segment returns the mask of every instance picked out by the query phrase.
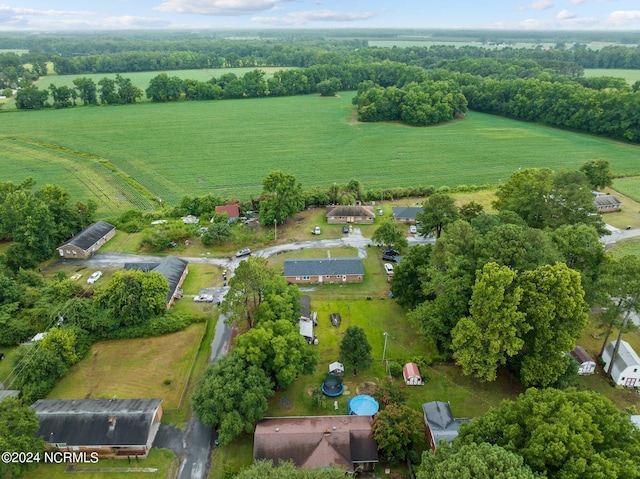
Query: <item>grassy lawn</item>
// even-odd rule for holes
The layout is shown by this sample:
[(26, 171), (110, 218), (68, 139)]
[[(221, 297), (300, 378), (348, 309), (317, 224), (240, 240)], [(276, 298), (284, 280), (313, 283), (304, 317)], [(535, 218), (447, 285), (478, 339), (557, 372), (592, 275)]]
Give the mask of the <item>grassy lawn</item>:
[(622, 203), (622, 207), (621, 211), (602, 215), (603, 220), (608, 224), (622, 229), (630, 226), (633, 228), (640, 228), (640, 203), (635, 199), (622, 192), (615, 190), (607, 190), (607, 192), (617, 197)]
[(121, 253), (138, 254), (140, 251), (140, 246), (142, 239), (143, 233), (127, 233), (117, 229), (115, 236), (100, 248), (100, 252), (114, 252)]
[(224, 474), (228, 471), (238, 472), (242, 469), (251, 466), (253, 459), (253, 434), (247, 434), (245, 433), (228, 445), (224, 447), (215, 448), (212, 454), (212, 462), (215, 466), (211, 467), (209, 475), (209, 479), (224, 479), (230, 476)]
[(623, 78), (630, 84), (632, 84), (639, 80), (640, 80), (640, 70), (620, 69), (584, 69), (584, 76), (587, 77), (603, 77), (601, 76)]
[(635, 201), (640, 201), (640, 176), (630, 176), (632, 177), (619, 178), (614, 180), (614, 187), (617, 192)]
[[(130, 176), (155, 197), (173, 206), (187, 192), (192, 195), (214, 194), (247, 199), (260, 193), (266, 172), (279, 169), (294, 174), (305, 189), (346, 183), (355, 176), (366, 188), (396, 187), (429, 184), (443, 186), (497, 184), (506, 180), (519, 167), (577, 168), (591, 158), (607, 158), (616, 174), (636, 174), (639, 147), (602, 138), (471, 112), (462, 120), (431, 128), (414, 128), (399, 124), (379, 123), (363, 124), (353, 120), (352, 92), (343, 92), (338, 98), (322, 98), (315, 95), (211, 102), (145, 103), (131, 106), (83, 108), (12, 113), (2, 133), (4, 176), (16, 183), (31, 175), (41, 184), (56, 183), (68, 189), (78, 199), (95, 198), (104, 211), (117, 212), (136, 203), (149, 201), (122, 179)], [(119, 172), (111, 172), (101, 160), (107, 160), (118, 168)]]
[(616, 245), (611, 249), (607, 252), (617, 258), (623, 257), (627, 255), (635, 255), (640, 257), (640, 240), (636, 239), (631, 239), (616, 243)]
[[(40, 479), (45, 477), (49, 479), (67, 479), (74, 476), (86, 479), (133, 479), (137, 478), (160, 479), (172, 479), (178, 471), (178, 460), (173, 452), (167, 449), (160, 449), (152, 448), (147, 459), (129, 462), (125, 459), (113, 460), (101, 460), (96, 464), (77, 465), (87, 470), (74, 474), (65, 472), (67, 464), (42, 464), (37, 468), (26, 473), (22, 479)], [(110, 472), (99, 472), (104, 468), (141, 468), (158, 469), (154, 472), (148, 471)]]
[[(5, 356), (3, 360), (0, 361), (0, 383), (4, 383), (10, 373), (13, 369), (13, 357), (17, 351), (17, 347), (4, 347), (0, 348), (0, 352), (4, 353)], [(8, 389), (10, 384), (4, 384), (4, 387)]]
[[(177, 409), (193, 362), (201, 343), (201, 339), (205, 331), (205, 324), (200, 323), (192, 325), (184, 331), (158, 337), (134, 339), (101, 341), (93, 345), (85, 358), (71, 369), (70, 373), (61, 380), (48, 396), (49, 399), (100, 398), (162, 398), (164, 411)], [(172, 381), (169, 385), (164, 383), (165, 378)]]

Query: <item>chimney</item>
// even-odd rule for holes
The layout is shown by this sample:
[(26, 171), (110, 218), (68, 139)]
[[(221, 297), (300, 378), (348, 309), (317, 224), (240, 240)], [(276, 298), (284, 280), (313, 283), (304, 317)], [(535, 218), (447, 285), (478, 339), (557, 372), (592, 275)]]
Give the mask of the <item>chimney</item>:
[(112, 431), (115, 429), (116, 421), (116, 416), (111, 416), (109, 419), (109, 430)]

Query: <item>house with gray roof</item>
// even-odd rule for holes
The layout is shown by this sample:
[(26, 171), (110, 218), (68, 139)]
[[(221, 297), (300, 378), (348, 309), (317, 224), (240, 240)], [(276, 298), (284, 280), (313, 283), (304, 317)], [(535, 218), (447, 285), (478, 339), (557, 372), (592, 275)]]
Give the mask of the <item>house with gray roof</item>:
[[(625, 341), (621, 339), (619, 348), (613, 361), (613, 366), (611, 372), (611, 377), (614, 382), (619, 385), (631, 388), (640, 386), (640, 358), (631, 346)], [(604, 363), (604, 370), (608, 371), (609, 366), (615, 347), (616, 341), (612, 341), (606, 346), (602, 355), (602, 359)]]
[(298, 468), (315, 469), (333, 466), (342, 467), (351, 472), (372, 471), (378, 462), (377, 444), (372, 436), (372, 428), (373, 418), (369, 416), (315, 416), (311, 417), (289, 417), (267, 418), (259, 422), (255, 428), (253, 456), (254, 460), (271, 459), (276, 465), (281, 461), (292, 461)]
[(427, 432), (427, 439), (432, 450), (435, 450), (439, 442), (443, 440), (450, 442), (458, 436), (458, 432), (461, 424), (467, 422), (471, 421), (471, 419), (461, 418), (454, 418), (448, 402), (436, 401), (423, 404), (423, 414)]
[(329, 224), (372, 224), (375, 220), (375, 213), (372, 207), (361, 205), (333, 205), (327, 207), (326, 219)]
[(93, 255), (94, 253), (115, 235), (116, 227), (104, 221), (99, 221), (89, 226), (73, 237), (65, 244), (57, 248), (61, 258), (86, 259)]
[(76, 400), (48, 400), (40, 399), (30, 407), (35, 411), (40, 426), (35, 436), (44, 438), (48, 448), (62, 451), (96, 453), (102, 457), (135, 456), (146, 457), (158, 430), (162, 414), (161, 399), (98, 399)]
[(399, 223), (408, 224), (416, 224), (416, 214), (424, 212), (422, 207), (393, 207), (392, 209), (394, 220)]
[(124, 270), (140, 270), (144, 272), (157, 272), (164, 276), (168, 283), (169, 287), (169, 291), (167, 295), (167, 310), (171, 307), (175, 299), (181, 297), (180, 288), (188, 273), (188, 261), (174, 256), (166, 256), (158, 261), (152, 262), (125, 263)]
[(603, 213), (614, 212), (620, 211), (621, 207), (621, 201), (612, 195), (605, 194), (601, 194), (593, 197), (593, 202), (597, 209), (599, 213)]
[(341, 284), (362, 282), (364, 277), (364, 267), (361, 259), (357, 257), (352, 257), (348, 258), (323, 258), (301, 259), (286, 259), (284, 263), (284, 275), (288, 283), (305, 284)]

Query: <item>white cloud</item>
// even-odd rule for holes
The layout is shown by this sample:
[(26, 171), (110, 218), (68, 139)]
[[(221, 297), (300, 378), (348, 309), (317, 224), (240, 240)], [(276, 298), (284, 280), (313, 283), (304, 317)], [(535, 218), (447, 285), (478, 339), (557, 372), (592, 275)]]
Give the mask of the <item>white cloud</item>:
[(545, 10), (553, 7), (553, 2), (550, 0), (535, 0), (530, 4), (529, 8), (536, 10)]
[(252, 22), (274, 26), (297, 25), (303, 25), (312, 22), (347, 22), (370, 19), (374, 14), (371, 12), (346, 12), (326, 10), (313, 10), (309, 11), (300, 11), (288, 13), (286, 17), (253, 17)]
[(30, 25), (30, 17), (84, 17), (94, 15), (90, 12), (55, 10), (39, 10), (28, 8), (17, 8), (11, 7), (5, 4), (0, 4), (0, 25), (5, 26), (23, 27)]
[(118, 17), (109, 17), (104, 20), (104, 28), (121, 28), (125, 29), (132, 28), (160, 28), (169, 26), (171, 22), (155, 18), (130, 16), (122, 16)]
[(576, 15), (572, 13), (565, 9), (562, 9), (557, 15), (557, 19), (560, 20), (568, 20), (576, 18)]
[(225, 16), (230, 15), (246, 15), (272, 9), (280, 3), (291, 1), (292, 0), (166, 0), (156, 7), (153, 7), (157, 10), (167, 12), (195, 14)]
[(609, 14), (607, 21), (607, 23), (616, 26), (621, 26), (636, 22), (640, 22), (640, 10), (632, 10), (628, 11), (615, 11)]
[(579, 5), (585, 3), (586, 0), (570, 0), (570, 2), (569, 3), (573, 5)]

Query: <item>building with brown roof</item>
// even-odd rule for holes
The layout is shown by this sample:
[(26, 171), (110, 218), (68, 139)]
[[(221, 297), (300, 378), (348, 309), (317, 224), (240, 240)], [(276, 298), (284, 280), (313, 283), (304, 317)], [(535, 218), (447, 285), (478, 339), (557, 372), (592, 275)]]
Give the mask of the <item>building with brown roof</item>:
[(229, 224), (230, 223), (238, 220), (240, 216), (238, 204), (232, 204), (230, 205), (223, 205), (215, 207), (215, 214), (227, 214)]
[(360, 205), (340, 205), (336, 206), (331, 206), (327, 207), (326, 219), (329, 224), (372, 224), (375, 219), (375, 213), (371, 207)]
[(349, 471), (372, 471), (378, 461), (377, 445), (372, 436), (372, 417), (362, 416), (319, 416), (315, 417), (291, 417), (269, 418), (260, 421), (255, 428), (253, 460), (270, 459), (276, 464), (280, 461), (292, 461), (297, 467), (312, 469), (334, 466), (342, 467)]

